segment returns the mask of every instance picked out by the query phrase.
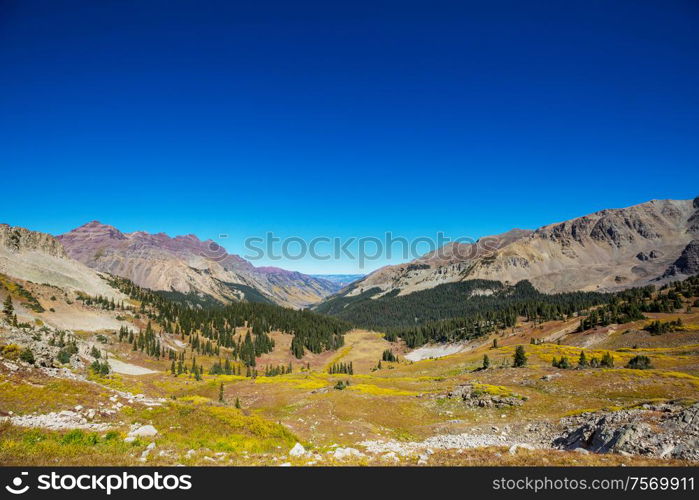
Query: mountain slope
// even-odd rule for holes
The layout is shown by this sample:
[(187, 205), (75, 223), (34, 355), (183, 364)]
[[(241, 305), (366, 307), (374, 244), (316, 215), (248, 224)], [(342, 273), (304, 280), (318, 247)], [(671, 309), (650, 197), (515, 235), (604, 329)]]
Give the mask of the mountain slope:
[(549, 293), (575, 291), (612, 290), (645, 284), (657, 279), (670, 279), (670, 274), (689, 275), (693, 267), (695, 249), (689, 244), (699, 236), (699, 199), (691, 200), (655, 200), (628, 208), (605, 210), (564, 222), (548, 225), (533, 231), (515, 230), (499, 235), (484, 238), (473, 244), (452, 244), (409, 263), (381, 268), (341, 292), (341, 296), (354, 297), (374, 288), (373, 299), (388, 293), (404, 295), (447, 283), (478, 279), (514, 283), (527, 279), (540, 291)]
[(163, 233), (151, 234), (144, 232), (123, 233), (114, 227), (94, 221), (57, 237), (71, 257), (95, 269), (128, 278), (139, 285), (150, 289), (209, 297), (223, 303), (240, 300), (267, 301), (290, 307), (303, 307), (319, 301), (340, 288), (333, 283), (298, 273), (274, 268), (255, 268), (251, 263), (236, 255), (231, 255), (212, 240), (202, 241), (193, 235), (170, 237)]
[(41, 284), (46, 284), (65, 289), (83, 292), (93, 296), (99, 295), (120, 300), (125, 297), (113, 288), (93, 270), (79, 262), (70, 258), (59, 241), (51, 235), (32, 231), (19, 227), (13, 227), (6, 224), (0, 224), (0, 273), (16, 278)]

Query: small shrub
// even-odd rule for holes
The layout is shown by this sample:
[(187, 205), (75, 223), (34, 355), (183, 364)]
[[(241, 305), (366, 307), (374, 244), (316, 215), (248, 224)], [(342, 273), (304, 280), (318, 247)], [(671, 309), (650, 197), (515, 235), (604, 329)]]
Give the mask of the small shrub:
[(339, 381), (335, 384), (334, 389), (337, 390), (343, 390), (349, 386), (350, 385), (349, 381)]
[(58, 362), (62, 364), (66, 364), (70, 362), (71, 356), (71, 354), (65, 349), (61, 349), (58, 354), (57, 357)]
[(110, 367), (107, 361), (102, 362), (96, 359), (90, 366), (91, 369), (95, 375), (105, 376), (110, 373)]
[(105, 436), (105, 440), (109, 441), (116, 440), (120, 438), (120, 434), (116, 431), (109, 431)]
[(0, 347), (0, 352), (5, 359), (14, 360), (18, 360), (21, 352), (21, 348), (18, 345), (14, 344), (10, 344)]
[(35, 364), (35, 358), (32, 351), (29, 349), (23, 349), (19, 355), (19, 359), (24, 362), (31, 364)]
[(652, 367), (651, 359), (647, 356), (643, 355), (638, 355), (633, 358), (627, 363), (626, 367), (632, 369), (651, 369)]
[(600, 365), (603, 367), (612, 368), (614, 365), (614, 361), (612, 355), (608, 352), (606, 352), (602, 358)]
[(554, 357), (552, 362), (552, 366), (562, 369), (569, 369), (570, 367), (570, 363), (567, 357), (566, 356), (562, 356), (559, 361)]

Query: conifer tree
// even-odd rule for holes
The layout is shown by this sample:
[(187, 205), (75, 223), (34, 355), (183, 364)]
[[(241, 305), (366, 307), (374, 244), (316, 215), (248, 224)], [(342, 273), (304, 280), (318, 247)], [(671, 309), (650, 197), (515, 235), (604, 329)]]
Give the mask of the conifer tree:
[(513, 367), (522, 367), (526, 366), (527, 362), (527, 358), (524, 347), (522, 345), (518, 345), (515, 350), (513, 357)]
[(14, 311), (14, 309), (11, 297), (9, 293), (8, 294), (3, 304), (3, 311), (8, 321), (12, 323)]
[(580, 356), (578, 362), (578, 367), (580, 368), (584, 368), (588, 366), (588, 363), (584, 350), (581, 350)]
[(606, 352), (602, 358), (601, 363), (600, 363), (602, 367), (606, 367), (611, 368), (614, 366), (614, 362), (613, 357), (609, 352)]

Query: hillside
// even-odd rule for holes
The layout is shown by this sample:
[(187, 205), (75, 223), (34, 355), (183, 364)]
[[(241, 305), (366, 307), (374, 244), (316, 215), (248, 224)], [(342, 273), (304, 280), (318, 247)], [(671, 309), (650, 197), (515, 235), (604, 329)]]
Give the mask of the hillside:
[(211, 240), (201, 241), (194, 235), (170, 237), (164, 233), (152, 234), (141, 231), (125, 234), (112, 226), (93, 221), (57, 237), (69, 256), (96, 270), (127, 278), (139, 285), (154, 290), (159, 290), (187, 295), (191, 294), (223, 303), (243, 300), (268, 302), (291, 307), (305, 307), (316, 302), (338, 290), (339, 286), (329, 281), (298, 273), (275, 268), (255, 268), (251, 263), (236, 255), (229, 254), (220, 246)]
[[(16, 325), (3, 313), (0, 326), (0, 463), (8, 465), (68, 465), (88, 462), (95, 465), (486, 465), (687, 465), (697, 463), (699, 362), (699, 278), (691, 279), (660, 291), (641, 290), (628, 301), (642, 301), (649, 310), (640, 318), (626, 319), (605, 314), (607, 305), (588, 308), (582, 316), (551, 319), (516, 317), (513, 325), (453, 344), (455, 350), (429, 358), (430, 346), (413, 349), (376, 331), (352, 330), (345, 334), (343, 345), (319, 353), (305, 351), (300, 359), (294, 356), (289, 325), (308, 314), (279, 308), (260, 304), (233, 304), (228, 311), (184, 311), (182, 306), (121, 280), (113, 283), (130, 295), (124, 302), (85, 297), (79, 300), (59, 294), (54, 287), (4, 278), (0, 299), (9, 295), (24, 324)], [(123, 326), (74, 330), (46, 326), (54, 314), (69, 306), (76, 317), (89, 314), (123, 320)], [(253, 371), (236, 345), (248, 336), (261, 340)], [(524, 349), (525, 364), (512, 366), (517, 348)], [(28, 294), (42, 306), (43, 312), (33, 311)], [(598, 437), (586, 443), (575, 437), (581, 433)], [(635, 360), (646, 356), (650, 366), (638, 367)], [(505, 285), (492, 285), (495, 294)], [(568, 368), (559, 367), (565, 357)]]
[(608, 291), (666, 281), (692, 275), (697, 267), (697, 240), (699, 236), (699, 198), (692, 200), (655, 200), (628, 208), (605, 210), (564, 222), (547, 225), (534, 231), (516, 229), (500, 235), (485, 237), (473, 244), (453, 244), (406, 264), (385, 267), (352, 284), (338, 295), (346, 297), (359, 296), (369, 290), (379, 289), (372, 296), (376, 299), (387, 293), (406, 295), (443, 284), (478, 279), (492, 280), (513, 284), (527, 279), (540, 291), (550, 293), (578, 291)]
[[(195, 288), (215, 281), (194, 281), (188, 291), (148, 289), (115, 274), (101, 273), (70, 257), (56, 237), (0, 225), (0, 456), (1, 464), (192, 465), (686, 465), (699, 463), (699, 277), (685, 277), (697, 266), (696, 245), (690, 242), (667, 262), (660, 279), (647, 286), (602, 293), (598, 291), (542, 292), (526, 279), (513, 284), (484, 278), (447, 282), (409, 293), (372, 287), (355, 294), (338, 294), (312, 311), (280, 307), (250, 284), (238, 283), (239, 289), (261, 300), (220, 302)], [(164, 235), (126, 235), (99, 225), (99, 238), (125, 242), (97, 248), (85, 233), (68, 244), (82, 260), (91, 256), (103, 264), (132, 265), (150, 280), (149, 261), (190, 262), (203, 243), (192, 237), (170, 238)], [(223, 253), (220, 274), (228, 269), (297, 280), (295, 273), (274, 268), (249, 269), (246, 262)], [(509, 232), (504, 250), (535, 238), (537, 233)], [(144, 258), (127, 253), (131, 239), (143, 242)], [(419, 272), (437, 257), (430, 255), (412, 269)], [(649, 250), (641, 257), (655, 260), (661, 250)], [(445, 260), (458, 258), (462, 250), (453, 247)]]
[(62, 245), (53, 236), (43, 233), (31, 231), (20, 227), (13, 227), (6, 224), (0, 224), (0, 273), (24, 280), (51, 285), (63, 289), (86, 292), (91, 295), (100, 295), (120, 299), (124, 297), (107, 284), (105, 280), (96, 272), (83, 264), (72, 259), (67, 255)]
[(367, 328), (375, 328), (412, 327), (432, 322), (470, 316), (503, 313), (514, 315), (523, 315), (525, 310), (530, 310), (534, 313), (541, 312), (547, 307), (557, 314), (570, 314), (591, 306), (608, 302), (612, 296), (595, 292), (573, 292), (558, 294), (545, 294), (538, 291), (527, 281), (522, 281), (514, 285), (506, 285), (498, 281), (484, 280), (469, 280), (461, 282), (441, 284), (433, 288), (419, 291), (406, 295), (399, 295), (395, 291), (380, 296), (380, 288), (370, 289), (359, 295), (348, 297), (335, 297), (318, 306), (315, 311), (325, 314), (329, 314)]

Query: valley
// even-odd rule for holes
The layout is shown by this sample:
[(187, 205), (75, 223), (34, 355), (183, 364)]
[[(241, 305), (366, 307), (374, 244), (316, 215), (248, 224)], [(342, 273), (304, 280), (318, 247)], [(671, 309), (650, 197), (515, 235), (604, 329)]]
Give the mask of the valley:
[[(53, 312), (29, 313), (21, 299), (16, 301), (19, 327), (2, 323), (0, 463), (9, 464), (94, 464), (305, 465), (351, 465), (586, 464), (677, 464), (695, 460), (696, 446), (690, 452), (659, 449), (599, 454), (557, 447), (552, 443), (572, 426), (566, 419), (633, 413), (636, 424), (669, 412), (695, 411), (699, 383), (699, 312), (645, 313), (647, 319), (578, 331), (579, 318), (539, 323), (519, 318), (515, 327), (461, 343), (460, 351), (414, 362), (405, 357), (412, 351), (401, 341), (387, 342), (383, 333), (358, 329), (348, 330), (341, 348), (296, 358), (291, 351), (292, 335), (271, 331), (275, 349), (256, 358), (257, 376), (247, 376), (242, 365), (240, 374), (211, 374), (211, 368), (222, 356), (195, 353), (181, 336), (156, 329), (160, 345), (184, 354), (188, 366), (195, 360), (204, 370), (199, 377), (190, 372), (173, 376), (170, 359), (157, 359), (118, 340), (118, 333), (105, 327), (71, 332), (78, 350), (65, 364), (52, 359), (50, 343), (57, 329), (39, 325), (39, 316), (51, 322)], [(124, 313), (83, 305), (79, 308), (106, 323), (123, 321)], [(653, 320), (667, 322), (681, 319), (682, 328), (656, 336), (643, 329)], [(614, 366), (575, 369), (582, 351), (589, 359), (611, 354)], [(41, 305), (51, 306), (50, 289), (28, 283), (21, 283)], [(107, 375), (97, 374), (92, 367), (95, 347), (113, 368)], [(632, 358), (647, 354), (653, 367), (645, 371), (625, 368)], [(528, 363), (522, 368), (512, 367), (515, 346), (524, 346)], [(265, 377), (265, 367), (292, 365), (291, 373)], [(563, 370), (551, 366), (553, 358), (568, 358), (572, 368)], [(352, 373), (329, 374), (331, 365), (352, 366)], [(21, 349), (28, 346), (34, 354), (34, 365), (22, 360)], [(158, 434), (131, 437), (144, 426), (153, 426)], [(134, 327), (147, 328), (146, 317), (126, 319)], [(304, 454), (290, 454), (296, 443), (302, 443)], [(387, 349), (398, 361), (381, 361)], [(697, 439), (693, 426), (684, 439)], [(488, 356), (490, 368), (482, 369), (484, 355)], [(475, 399), (463, 399), (464, 387)], [(236, 334), (242, 336), (249, 331), (245, 326)]]
[[(301, 274), (272, 268), (250, 268), (241, 263), (199, 274), (193, 271), (192, 238), (184, 242), (159, 235), (123, 234), (92, 223), (71, 236), (58, 238), (20, 228), (0, 226), (0, 462), (4, 465), (278, 465), (290, 466), (585, 465), (695, 465), (699, 460), (699, 284), (691, 242), (697, 200), (659, 204), (663, 207), (684, 207), (665, 216), (691, 220), (676, 227), (690, 234), (672, 238), (630, 222), (634, 237), (618, 229), (605, 234), (627, 234), (594, 244), (614, 247), (615, 270), (627, 265), (626, 254), (663, 250), (663, 259), (645, 279), (609, 288), (607, 279), (562, 290), (539, 287), (541, 276), (513, 281), (465, 275), (412, 289), (402, 276), (388, 288), (376, 280), (390, 270), (380, 270), (327, 296), (311, 309), (287, 307), (291, 296), (299, 298), (312, 283)], [(221, 294), (215, 273), (230, 273), (234, 269), (244, 290), (255, 290), (264, 300)], [(267, 294), (261, 275), (268, 281), (286, 275), (286, 295)], [(513, 245), (543, 232), (515, 233), (501, 252), (526, 252)], [(132, 254), (134, 240), (145, 246), (140, 256)], [(583, 257), (570, 270), (573, 275), (586, 263)], [(424, 273), (428, 268), (414, 265), (408, 273)], [(545, 234), (559, 237), (562, 230), (548, 228)], [(186, 281), (196, 274), (206, 281)], [(624, 241), (635, 243), (621, 252)], [(192, 288), (174, 286), (182, 280)]]

